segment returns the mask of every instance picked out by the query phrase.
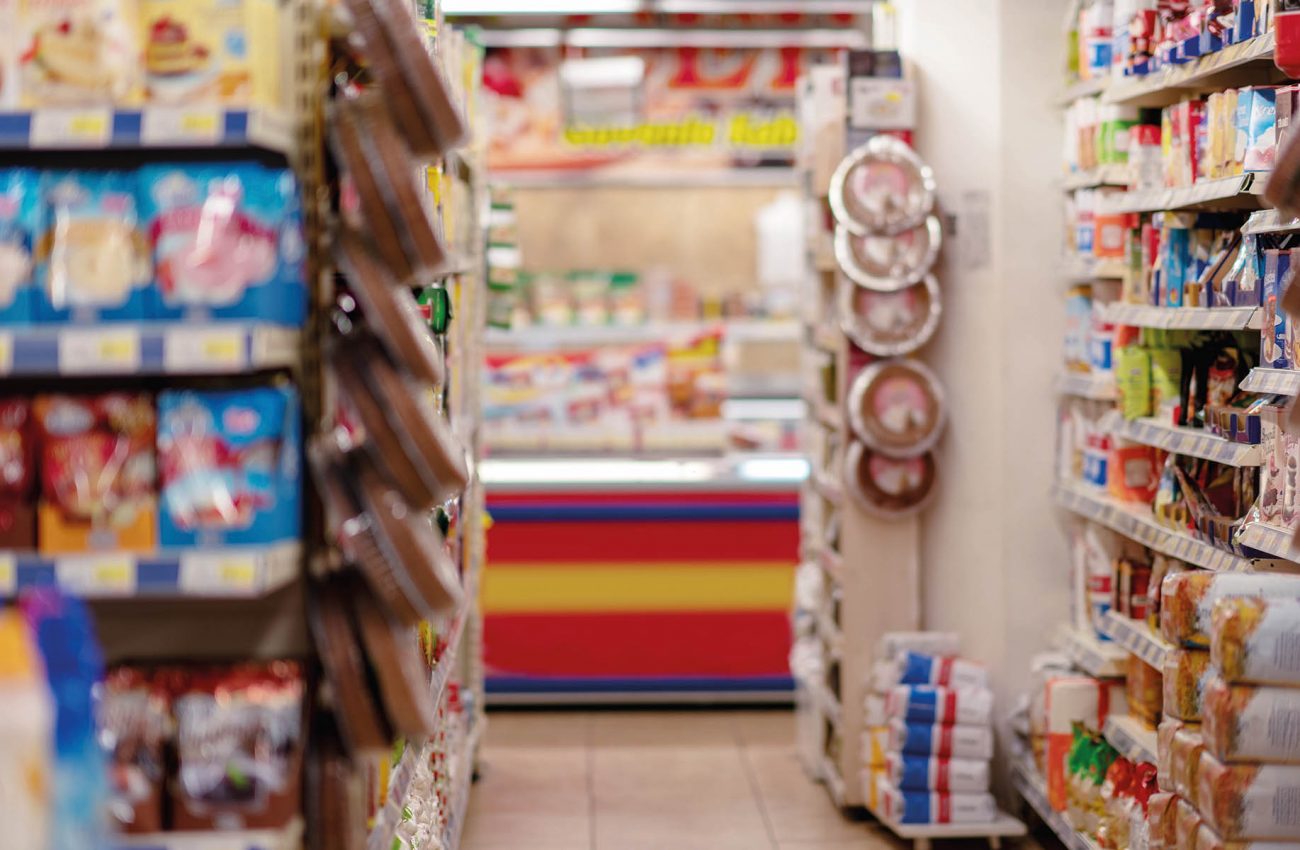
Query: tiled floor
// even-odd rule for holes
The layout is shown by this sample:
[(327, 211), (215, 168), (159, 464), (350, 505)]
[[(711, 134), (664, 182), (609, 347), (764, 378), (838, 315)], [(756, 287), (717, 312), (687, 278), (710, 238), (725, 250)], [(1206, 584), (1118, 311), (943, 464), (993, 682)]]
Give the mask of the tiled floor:
[(808, 780), (793, 751), (793, 715), (784, 711), (681, 712), (613, 711), (594, 713), (492, 713), (481, 761), (482, 777), (473, 790), (463, 850), (889, 850), (902, 846), (867, 824), (848, 821), (832, 806), (824, 789)]

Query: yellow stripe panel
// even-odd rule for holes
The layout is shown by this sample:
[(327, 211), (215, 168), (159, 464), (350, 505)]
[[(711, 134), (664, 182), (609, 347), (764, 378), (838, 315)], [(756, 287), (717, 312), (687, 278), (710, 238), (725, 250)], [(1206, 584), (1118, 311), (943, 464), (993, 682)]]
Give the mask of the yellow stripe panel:
[(705, 611), (756, 611), (785, 610), (791, 605), (793, 566), (772, 564), (715, 566), (665, 565), (505, 566), (493, 563), (483, 574), (482, 602), (485, 612), (499, 614), (551, 613), (668, 612)]

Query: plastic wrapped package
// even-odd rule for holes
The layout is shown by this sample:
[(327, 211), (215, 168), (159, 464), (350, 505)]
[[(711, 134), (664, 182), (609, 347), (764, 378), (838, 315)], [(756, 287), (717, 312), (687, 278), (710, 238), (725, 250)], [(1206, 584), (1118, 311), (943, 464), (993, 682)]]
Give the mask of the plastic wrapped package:
[(1174, 850), (1176, 839), (1174, 828), (1177, 796), (1169, 792), (1160, 792), (1152, 795), (1148, 800), (1147, 813), (1148, 829), (1147, 833), (1149, 850)]
[(993, 821), (997, 812), (995, 801), (990, 793), (954, 794), (925, 792), (903, 791), (890, 786), (883, 786), (879, 791), (885, 819), (896, 823), (907, 824), (984, 823)]
[(1064, 811), (1067, 803), (1067, 764), (1070, 751), (1075, 744), (1076, 725), (1081, 725), (1087, 730), (1098, 732), (1103, 728), (1106, 718), (1112, 713), (1122, 714), (1126, 712), (1123, 683), (1076, 676), (1061, 676), (1048, 679), (1045, 688), (1045, 707), (1047, 722), (1047, 748), (1044, 767), (1049, 799), (1056, 811)]
[(1175, 792), (1181, 797), (1195, 804), (1197, 785), (1196, 781), (1199, 765), (1205, 749), (1200, 731), (1184, 727), (1174, 734), (1170, 747), (1170, 768)]
[(1126, 697), (1130, 714), (1143, 720), (1146, 724), (1153, 726), (1159, 721), (1162, 712), (1163, 684), (1161, 671), (1149, 665), (1138, 656), (1130, 654), (1127, 662), (1126, 689)]
[(1179, 731), (1185, 729), (1190, 729), (1194, 732), (1199, 732), (1199, 727), (1174, 718), (1166, 717), (1160, 723), (1157, 728), (1157, 778), (1159, 790), (1166, 792), (1176, 792), (1172, 760), (1174, 738)]
[(1210, 645), (1212, 662), (1226, 681), (1300, 686), (1300, 600), (1288, 599), (1237, 598), (1220, 600), (1214, 605)]
[(945, 758), (987, 760), (993, 755), (993, 732), (989, 726), (964, 726), (960, 725), (944, 726), (906, 723), (895, 719), (891, 724), (888, 750), (916, 756), (932, 756)]
[(885, 694), (900, 685), (917, 685), (958, 689), (987, 689), (989, 682), (987, 668), (979, 664), (951, 656), (940, 656), (908, 651), (888, 661), (877, 661), (872, 668), (872, 689)]
[(1300, 764), (1300, 689), (1241, 685), (1231, 685), (1214, 676), (1207, 684), (1204, 697), (1204, 719), (1202, 731), (1207, 750), (1220, 761), (1231, 762), (1249, 761)]
[(892, 785), (904, 791), (955, 793), (969, 793), (987, 791), (989, 786), (989, 762), (985, 760), (969, 759), (955, 759), (914, 756), (901, 753), (888, 753), (886, 757), (886, 772)]
[(1178, 650), (1166, 654), (1163, 670), (1163, 710), (1166, 715), (1187, 721), (1199, 722), (1202, 714), (1202, 695), (1209, 675), (1210, 659), (1208, 652), (1199, 650)]
[(1175, 833), (1175, 841), (1174, 845), (1177, 850), (1193, 850), (1198, 832), (1203, 820), (1195, 806), (1188, 800), (1184, 798), (1179, 798), (1177, 803), (1174, 823)]
[(985, 688), (954, 689), (921, 685), (902, 685), (892, 689), (884, 695), (886, 716), (891, 719), (898, 718), (910, 723), (937, 724), (985, 725), (990, 722), (993, 702), (993, 693)]
[(1293, 599), (1300, 598), (1300, 575), (1285, 575), (1258, 573), (1232, 573), (1201, 571), (1190, 571), (1166, 576), (1161, 588), (1161, 631), (1166, 640), (1180, 646), (1209, 649), (1213, 610), (1217, 600), (1238, 598)]
[(1300, 835), (1300, 765), (1226, 764), (1205, 753), (1201, 759), (1197, 777), (1198, 789), (1197, 798), (1203, 818), (1219, 835), (1228, 840), (1293, 840)]

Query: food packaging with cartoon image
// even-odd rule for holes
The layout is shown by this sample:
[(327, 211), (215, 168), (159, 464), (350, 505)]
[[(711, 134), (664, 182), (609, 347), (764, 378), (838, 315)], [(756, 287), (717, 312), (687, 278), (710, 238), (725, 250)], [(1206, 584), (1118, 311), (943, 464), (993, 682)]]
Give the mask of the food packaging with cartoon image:
[(1250, 764), (1226, 764), (1207, 754), (1203, 753), (1197, 773), (1197, 800), (1202, 817), (1219, 835), (1230, 841), (1249, 840), (1292, 840), (1300, 835), (1300, 765)]
[(1257, 573), (1217, 573), (1206, 571), (1188, 571), (1167, 576), (1161, 586), (1161, 631), (1166, 640), (1180, 646), (1207, 649), (1211, 646), (1210, 636), (1213, 610), (1218, 600), (1251, 597), (1267, 599), (1300, 599), (1300, 576)]
[[(135, 28), (138, 11), (134, 0), (11, 0), (17, 16), (5, 40), (16, 39), (18, 51), (17, 79), (18, 99), (22, 107), (131, 105), (139, 100), (141, 69)], [(105, 135), (112, 128), (104, 126)]]
[(1208, 750), (1222, 762), (1250, 761), (1300, 764), (1300, 689), (1280, 687), (1258, 687), (1247, 685), (1231, 685), (1216, 676), (1211, 678), (1205, 688), (1203, 714), (1203, 736)]
[(38, 505), (38, 544), (42, 554), (57, 555), (95, 551), (148, 552), (157, 545), (157, 508), (155, 494), (155, 413), (152, 398), (146, 394), (114, 393), (96, 396), (38, 396), (33, 405), (40, 446), (40, 497)]
[(281, 58), (290, 55), (290, 46), (284, 43), (286, 6), (274, 0), (140, 0), (140, 40), (142, 44), (145, 96), (150, 102), (189, 106), (219, 104), (237, 107), (283, 107), (284, 93), (290, 89)]
[(36, 438), (30, 402), (25, 399), (0, 399), (0, 550), (17, 551), (36, 549), (36, 511), (32, 497), (36, 483)]
[(163, 797), (166, 768), (165, 748), (171, 723), (169, 698), (162, 680), (136, 668), (123, 667), (112, 670), (106, 678), (101, 706), (101, 739), (109, 757), (112, 800), (110, 807), (116, 829), (129, 834), (157, 833), (163, 830)]
[(160, 538), (163, 547), (255, 545), (299, 539), (302, 506), (300, 405), (296, 391), (286, 386), (226, 391), (164, 391), (158, 398), (158, 445), (161, 489)]
[(147, 245), (138, 225), (134, 178), (121, 172), (46, 172), (41, 179), (42, 219), (35, 250), (37, 294), (35, 316), (39, 323), (87, 323), (142, 320), (146, 317), (149, 285), (152, 277)]
[(1223, 599), (1214, 604), (1210, 645), (1212, 662), (1226, 681), (1265, 684), (1273, 684), (1300, 687), (1300, 589), (1296, 590), (1296, 598), (1269, 599), (1254, 597)]
[(1163, 681), (1163, 692), (1162, 707), (1165, 714), (1188, 722), (1199, 722), (1202, 714), (1202, 699), (1205, 685), (1209, 678), (1210, 668), (1209, 652), (1201, 650), (1176, 650), (1166, 653), (1162, 671)]
[(34, 240), (39, 224), (39, 179), (36, 171), (22, 169), (0, 169), (0, 325), (27, 325), (34, 320)]

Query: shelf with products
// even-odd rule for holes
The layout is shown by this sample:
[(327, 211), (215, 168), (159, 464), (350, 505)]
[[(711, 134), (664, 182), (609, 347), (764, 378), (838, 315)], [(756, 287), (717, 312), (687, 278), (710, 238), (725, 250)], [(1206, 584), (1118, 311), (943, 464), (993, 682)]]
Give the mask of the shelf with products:
[(755, 319), (721, 319), (714, 321), (683, 322), (679, 321), (621, 325), (576, 325), (534, 326), (508, 329), (489, 328), (484, 341), (492, 349), (547, 349), (563, 347), (579, 347), (661, 341), (669, 339), (695, 336), (720, 331), (727, 342), (798, 342), (802, 328), (792, 321)]
[(51, 107), (19, 112), (0, 112), (0, 151), (14, 151), (173, 148), (229, 149), (258, 148), (285, 155), (294, 154), (296, 141), (294, 120), (284, 111), (262, 107), (245, 109), (228, 108), (218, 105), (198, 105), (176, 106), (151, 105), (142, 108), (128, 109), (107, 106)]
[(1085, 80), (1080, 80), (1068, 86), (1058, 97), (1056, 103), (1061, 106), (1068, 106), (1079, 100), (1101, 95), (1110, 83), (1110, 76), (1098, 76)]
[(1300, 219), (1282, 220), (1278, 211), (1274, 209), (1266, 209), (1252, 213), (1242, 228), (1242, 232), (1247, 235), (1283, 234), (1300, 230)]
[[(1250, 522), (1243, 527), (1237, 539), (1238, 544), (1244, 548), (1258, 552), (1269, 557), (1300, 564), (1300, 545), (1296, 545), (1296, 531), (1277, 527), (1260, 522)], [(1290, 570), (1287, 564), (1276, 564), (1280, 568)]]
[(1098, 371), (1088, 372), (1068, 371), (1059, 375), (1056, 382), (1056, 389), (1058, 394), (1099, 401), (1115, 401), (1118, 397), (1118, 392), (1113, 372)]
[(173, 375), (234, 374), (291, 367), (298, 362), (303, 334), (298, 329), (256, 322), (225, 322), (221, 323), (98, 324), (0, 329), (0, 375), (12, 376), (95, 375)]
[(92, 599), (121, 598), (257, 598), (281, 589), (297, 578), (301, 566), (303, 546), (290, 542), (271, 546), (186, 551), (148, 555), (127, 553), (85, 553), (58, 557), (0, 551), (0, 599), (11, 598), (29, 588), (56, 586), (65, 592)]
[(1160, 525), (1150, 513), (1137, 506), (1126, 505), (1077, 485), (1057, 483), (1053, 490), (1055, 501), (1065, 509), (1107, 527), (1160, 553), (1206, 569), (1221, 571), (1246, 571), (1252, 567), (1248, 559), (1198, 540), (1189, 533)]
[(1242, 382), (1241, 389), (1246, 392), (1274, 395), (1300, 396), (1300, 370), (1290, 369), (1278, 369), (1255, 367)]
[(1147, 623), (1127, 617), (1115, 611), (1109, 611), (1105, 616), (1101, 628), (1117, 645), (1140, 658), (1149, 665), (1158, 669), (1162, 667), (1167, 653), (1173, 651), (1174, 647), (1153, 631)]
[(1076, 628), (1066, 626), (1061, 628), (1058, 637), (1061, 647), (1073, 664), (1090, 675), (1100, 678), (1122, 678), (1125, 674), (1126, 652), (1118, 646), (1101, 641), (1095, 634)]
[(267, 830), (205, 832), (181, 832), (114, 836), (109, 843), (110, 850), (297, 850), (302, 846), (303, 826), (301, 819), (296, 819), (283, 829)]
[(1257, 330), (1262, 327), (1263, 315), (1259, 307), (1186, 308), (1160, 307), (1119, 303), (1112, 303), (1105, 308), (1106, 321), (1114, 324), (1157, 329), (1184, 330)]
[(1111, 714), (1106, 718), (1103, 733), (1107, 741), (1126, 758), (1136, 763), (1148, 763), (1155, 764), (1157, 760), (1157, 733), (1138, 718), (1128, 715)]
[(1074, 191), (1080, 189), (1106, 187), (1110, 186), (1121, 187), (1127, 187), (1131, 183), (1134, 175), (1129, 165), (1119, 164), (1099, 165), (1094, 168), (1070, 173), (1063, 180), (1063, 188), (1067, 191)]
[(1231, 85), (1241, 84), (1244, 74), (1254, 84), (1266, 84), (1281, 76), (1274, 66), (1275, 33), (1269, 32), (1262, 35), (1224, 48), (1181, 65), (1175, 65), (1145, 76), (1121, 77), (1108, 84), (1102, 94), (1103, 102), (1116, 105), (1145, 107), (1164, 106), (1176, 103), (1194, 93), (1219, 90)]
[(1151, 418), (1133, 420), (1120, 420), (1113, 429), (1116, 437), (1182, 455), (1196, 457), (1235, 467), (1257, 467), (1261, 465), (1264, 455), (1262, 446), (1233, 442), (1202, 429), (1180, 427)]
[(1098, 206), (1098, 213), (1115, 214), (1204, 209), (1235, 210), (1257, 210), (1264, 206), (1262, 196), (1267, 180), (1267, 174), (1247, 173), (1242, 175), (1202, 181), (1186, 187), (1153, 189), (1116, 194), (1103, 199)]
[(1061, 276), (1066, 283), (1075, 284), (1086, 284), (1101, 280), (1117, 280), (1125, 278), (1128, 274), (1128, 266), (1124, 261), (1115, 259), (1100, 259), (1088, 256), (1070, 256), (1061, 269)]
[(1100, 850), (1099, 845), (1088, 836), (1075, 830), (1063, 813), (1055, 810), (1049, 801), (1046, 783), (1032, 761), (1024, 757), (1019, 757), (1012, 763), (1012, 784), (1035, 812), (1069, 850)]

